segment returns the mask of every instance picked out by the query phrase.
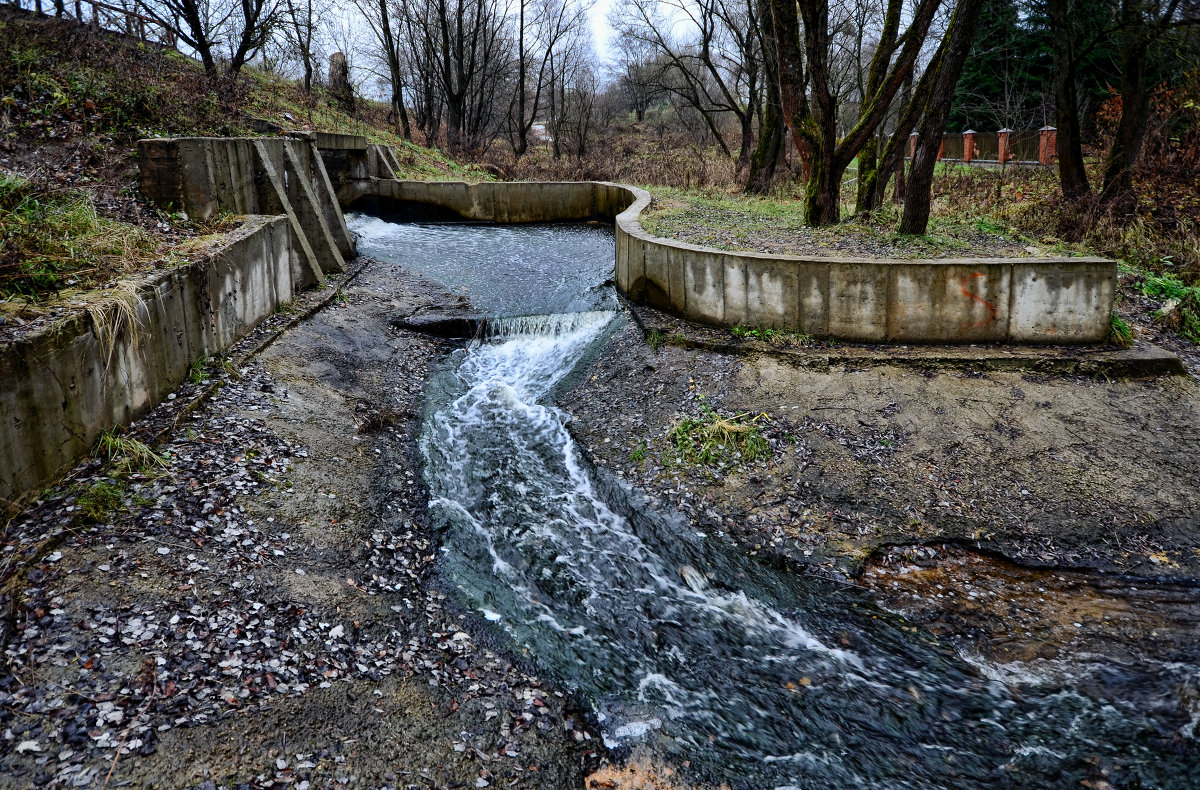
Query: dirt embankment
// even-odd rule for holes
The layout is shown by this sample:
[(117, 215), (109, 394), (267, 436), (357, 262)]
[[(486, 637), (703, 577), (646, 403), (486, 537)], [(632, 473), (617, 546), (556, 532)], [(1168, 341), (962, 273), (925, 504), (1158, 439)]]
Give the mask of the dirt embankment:
[[(1185, 375), (1135, 380), (1050, 376), (1023, 371), (981, 372), (958, 359), (953, 366), (863, 363), (825, 368), (770, 353), (727, 353), (684, 347), (686, 336), (668, 336), (656, 351), (631, 323), (597, 360), (585, 379), (561, 404), (574, 414), (573, 431), (597, 463), (614, 468), (634, 485), (660, 495), (704, 528), (721, 532), (771, 560), (838, 575), (859, 573), (871, 553), (891, 544), (952, 542), (1001, 554), (1023, 564), (1088, 568), (1153, 577), (1200, 578), (1200, 389)], [(668, 434), (682, 417), (702, 414), (702, 400), (719, 414), (755, 416), (771, 446), (770, 458), (727, 468), (680, 463)]]
[[(291, 330), (253, 361), (220, 372), (223, 384), (210, 402), (180, 422), (163, 447), (170, 457), (158, 475), (117, 475), (93, 462), (7, 528), (9, 618), (4, 624), (4, 679), (0, 683), (0, 787), (103, 785), (158, 787), (581, 787), (599, 742), (565, 692), (478, 640), (433, 575), (438, 539), (425, 528), (426, 496), (414, 456), (426, 374), (451, 347), (442, 341), (389, 328), (389, 317), (450, 298), (414, 276), (374, 263), (322, 312)], [(113, 493), (103, 509), (89, 493)], [(79, 515), (85, 505), (95, 524)]]

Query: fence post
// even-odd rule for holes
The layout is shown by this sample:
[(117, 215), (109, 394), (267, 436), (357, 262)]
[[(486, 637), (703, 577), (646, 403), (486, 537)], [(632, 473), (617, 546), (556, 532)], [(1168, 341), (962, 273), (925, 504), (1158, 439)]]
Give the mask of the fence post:
[(939, 142), (939, 149), (937, 157), (938, 161), (942, 160), (944, 152), (945, 135), (944, 132)]
[(918, 137), (918, 133), (914, 131), (910, 134), (909, 141), (909, 158), (911, 159), (915, 157), (915, 149)]
[(1009, 147), (1009, 137), (1014, 131), (1009, 128), (1005, 127), (996, 133), (1000, 140), (998, 140), (996, 158), (1002, 164), (1013, 158), (1013, 151)]
[(1009, 146), (1009, 137), (1013, 132), (1010, 128), (1005, 127), (996, 133), (1000, 140), (998, 140), (997, 149), (998, 149), (996, 157), (1002, 164), (1013, 158), (1013, 150)]
[(1048, 125), (1043, 127), (1039, 131), (1039, 162), (1043, 165), (1048, 167), (1053, 164), (1057, 153), (1056, 136), (1056, 128)]
[(963, 149), (962, 160), (963, 164), (969, 164), (972, 160), (974, 156), (974, 137), (976, 133), (974, 130), (967, 130), (962, 133), (963, 145)]

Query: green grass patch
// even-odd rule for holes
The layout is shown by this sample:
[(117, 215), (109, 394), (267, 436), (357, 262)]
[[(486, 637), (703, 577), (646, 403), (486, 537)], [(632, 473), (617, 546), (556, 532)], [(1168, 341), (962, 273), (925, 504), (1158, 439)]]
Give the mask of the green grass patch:
[(76, 498), (77, 516), (83, 522), (96, 524), (106, 522), (112, 513), (121, 507), (124, 501), (125, 491), (121, 484), (101, 481), (94, 484)]
[(777, 335), (776, 330), (769, 328), (750, 328), (736, 325), (731, 328), (732, 334), (739, 339), (754, 339), (758, 340), (769, 341)]
[(202, 356), (190, 363), (187, 380), (194, 385), (198, 385), (208, 380), (209, 374), (207, 369), (208, 361), (207, 357)]
[(67, 287), (83, 288), (111, 279), (135, 265), (152, 259), (156, 242), (153, 236), (137, 227), (98, 216), (90, 199), (85, 193), (71, 190), (58, 190), (37, 184), (31, 180), (0, 173), (0, 297), (20, 296), (34, 301)]
[(706, 400), (701, 399), (699, 416), (683, 418), (673, 426), (667, 437), (674, 452), (674, 462), (684, 465), (735, 465), (770, 458), (771, 448), (758, 422), (767, 418), (762, 414), (751, 417), (748, 412), (725, 418), (713, 410)]
[(1129, 324), (1125, 321), (1116, 313), (1112, 313), (1110, 321), (1109, 343), (1124, 348), (1132, 347), (1134, 340), (1133, 331)]
[(1134, 287), (1146, 296), (1163, 301), (1162, 308), (1156, 312), (1154, 317), (1175, 332), (1192, 343), (1200, 344), (1200, 286), (1186, 284), (1173, 274), (1163, 274), (1147, 271), (1126, 262), (1120, 267), (1124, 273), (1134, 275), (1137, 279)]

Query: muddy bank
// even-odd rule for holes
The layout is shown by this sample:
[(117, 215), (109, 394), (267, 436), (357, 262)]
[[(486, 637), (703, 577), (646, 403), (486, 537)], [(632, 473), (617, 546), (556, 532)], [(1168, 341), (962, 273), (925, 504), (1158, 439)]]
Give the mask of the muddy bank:
[[(161, 446), (163, 465), (122, 472), (93, 461), (5, 529), (7, 618), (4, 624), (5, 677), (0, 684), (0, 786), (224, 787), (556, 787), (580, 786), (596, 755), (596, 740), (565, 692), (474, 637), (470, 618), (456, 611), (433, 574), (438, 539), (425, 526), (426, 496), (413, 455), (426, 374), (453, 345), (388, 326), (392, 316), (459, 300), (389, 265), (373, 264), (343, 289), (329, 307), (285, 334), (257, 358), (211, 368), (222, 384), (213, 399), (180, 421)], [(171, 403), (148, 419), (169, 423)]]
[[(1142, 380), (1110, 380), (1010, 371), (979, 372), (967, 364), (917, 366), (867, 362), (822, 368), (770, 353), (727, 353), (686, 347), (690, 336), (710, 331), (675, 322), (654, 348), (633, 322), (606, 349), (562, 405), (575, 416), (571, 429), (597, 462), (616, 471), (635, 486), (660, 495), (706, 530), (723, 532), (766, 559), (838, 576), (857, 576), (872, 553), (888, 545), (950, 541), (1000, 554), (1024, 565), (1084, 568), (1161, 578), (1200, 578), (1200, 390), (1189, 376), (1163, 376)], [(679, 463), (668, 434), (681, 418), (702, 416), (706, 405), (720, 415), (755, 417), (771, 447), (769, 459), (720, 467)], [(646, 311), (651, 323), (663, 317)]]

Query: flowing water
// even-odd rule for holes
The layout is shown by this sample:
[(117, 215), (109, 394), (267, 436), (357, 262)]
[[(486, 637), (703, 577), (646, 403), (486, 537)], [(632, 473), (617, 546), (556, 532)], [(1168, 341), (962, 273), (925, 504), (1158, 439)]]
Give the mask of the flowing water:
[[(1020, 676), (964, 659), (944, 642), (873, 605), (861, 591), (763, 567), (717, 536), (705, 536), (586, 463), (566, 430), (569, 417), (554, 405), (555, 395), (581, 363), (622, 322), (605, 282), (612, 274), (612, 240), (601, 231), (564, 227), (399, 226), (359, 216), (350, 225), (363, 234), (362, 252), (400, 262), (450, 286), (466, 281), (473, 301), (495, 314), (483, 343), (455, 353), (432, 389), (422, 441), (432, 520), (442, 534), (442, 572), (497, 633), (593, 706), (609, 747), (636, 744), (686, 768), (696, 781), (725, 782), (736, 788), (865, 787), (897, 788), (1072, 787), (1200, 787), (1194, 728), (1137, 708), (1151, 695), (1108, 682), (1100, 694), (1084, 675)], [(1170, 694), (1195, 668), (1164, 668), (1155, 693)], [(1118, 679), (1124, 669), (1116, 663), (1103, 669)]]

